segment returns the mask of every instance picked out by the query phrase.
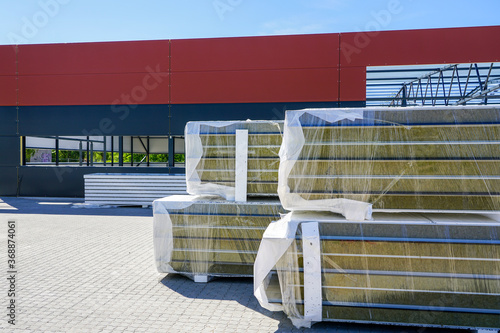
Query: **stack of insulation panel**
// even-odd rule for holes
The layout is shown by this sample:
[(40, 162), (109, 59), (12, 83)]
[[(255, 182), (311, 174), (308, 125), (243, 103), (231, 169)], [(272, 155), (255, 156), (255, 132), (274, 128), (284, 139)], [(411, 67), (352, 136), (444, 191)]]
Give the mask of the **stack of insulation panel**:
[(157, 270), (162, 273), (180, 273), (191, 277), (198, 281), (206, 280), (212, 276), (252, 276), (254, 262), (264, 231), (271, 222), (278, 220), (284, 212), (279, 200), (259, 200), (255, 199), (245, 202), (233, 202), (225, 200), (217, 196), (200, 196), (176, 195), (157, 200), (153, 202), (154, 222), (154, 246)]
[(187, 122), (185, 133), (186, 147), (186, 177), (188, 194), (203, 195), (212, 194), (221, 196), (229, 200), (234, 200), (235, 193), (236, 161), (237, 151), (241, 150), (236, 144), (236, 130), (242, 130), (247, 131), (247, 171), (246, 175), (248, 196), (277, 196), (277, 190), (279, 158), (278, 154), (282, 140), (283, 121), (248, 121), (214, 122)]
[[(236, 121), (232, 122), (189, 122), (186, 127), (186, 180), (189, 196), (171, 196), (154, 202), (155, 257), (158, 271), (165, 273), (181, 273), (201, 282), (205, 281), (214, 276), (252, 276), (254, 262), (263, 233), (271, 222), (280, 219), (280, 214), (285, 213), (277, 196), (278, 166), (279, 162), (278, 153), (281, 142), (283, 122), (267, 121)], [(243, 138), (243, 145), (239, 140)]]
[(374, 211), (473, 212), (500, 211), (500, 108), (485, 106), (471, 107), (435, 107), (308, 110), (287, 112), (283, 144), (280, 154), (279, 194), (284, 207), (291, 210), (299, 209), (330, 210), (344, 214), (353, 201), (367, 203)]
[[(277, 275), (271, 271), (255, 271), (256, 294), (263, 305), (271, 309), (283, 309), (297, 326), (308, 326), (313, 321), (336, 321), (463, 328), (500, 328), (500, 223), (488, 217), (471, 214), (450, 214), (374, 213), (373, 220), (358, 222), (347, 221), (340, 215), (329, 213), (302, 213), (289, 213), (285, 219), (288, 242), (275, 243), (275, 230), (266, 231), (255, 266), (271, 267), (272, 261), (276, 262)], [(278, 253), (273, 259), (269, 253)]]
[(297, 326), (310, 326), (312, 322), (327, 320), (472, 328), (500, 328), (500, 108), (488, 106), (457, 107), (373, 108), (351, 109), (312, 109), (287, 112), (280, 155), (278, 193), (283, 207), (292, 212), (267, 228), (254, 266), (255, 295), (263, 306), (270, 310), (283, 310)]

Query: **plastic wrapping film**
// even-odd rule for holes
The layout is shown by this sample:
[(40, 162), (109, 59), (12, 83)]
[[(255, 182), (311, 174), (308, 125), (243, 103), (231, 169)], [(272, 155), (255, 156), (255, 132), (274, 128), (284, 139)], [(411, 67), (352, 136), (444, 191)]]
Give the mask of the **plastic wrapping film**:
[(278, 154), (282, 139), (283, 121), (248, 121), (231, 121), (219, 122), (215, 121), (201, 122), (188, 122), (185, 129), (186, 159), (186, 174), (187, 190), (189, 194), (198, 195), (218, 195), (228, 200), (235, 201), (235, 182), (236, 172), (235, 168), (236, 144), (236, 130), (248, 130), (248, 148), (247, 195), (252, 196), (277, 196), (277, 190), (279, 158)]
[(349, 220), (369, 219), (372, 211), (469, 212), (500, 211), (500, 108), (496, 106), (425, 107), (338, 109), (309, 109), (286, 112), (283, 143), (279, 153), (280, 157), (278, 194), (286, 210), (303, 210), (330, 211), (344, 215)]
[[(486, 216), (471, 214), (375, 213), (371, 221), (347, 221), (339, 215), (319, 212), (293, 212), (269, 226), (264, 235), (254, 267), (254, 293), (262, 306), (271, 311), (283, 310), (297, 327), (310, 327), (311, 323), (321, 320), (330, 321), (477, 329), (500, 329), (500, 223)], [(306, 255), (306, 247), (320, 247), (315, 250)], [(321, 300), (318, 307), (316, 291), (319, 287)], [(316, 237), (310, 235), (316, 225), (318, 229)]]
[(281, 214), (285, 212), (277, 199), (253, 200), (242, 203), (230, 202), (216, 196), (175, 195), (153, 201), (154, 237), (154, 250), (157, 270), (162, 273), (180, 273), (195, 279), (199, 277), (224, 276), (252, 276), (253, 265), (262, 236), (266, 228), (271, 222), (279, 219)]

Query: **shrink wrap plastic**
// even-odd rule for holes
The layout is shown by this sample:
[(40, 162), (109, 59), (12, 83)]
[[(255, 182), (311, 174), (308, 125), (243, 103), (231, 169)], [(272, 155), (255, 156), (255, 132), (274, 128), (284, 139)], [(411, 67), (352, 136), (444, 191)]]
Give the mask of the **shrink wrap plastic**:
[(297, 327), (310, 327), (311, 323), (318, 321), (328, 321), (428, 326), (458, 328), (500, 328), (500, 223), (486, 216), (469, 214), (374, 213), (371, 221), (347, 221), (340, 215), (321, 212), (292, 212), (270, 225), (264, 235), (254, 266), (254, 293), (262, 306), (271, 311), (283, 310)]
[(218, 195), (230, 201), (235, 201), (235, 158), (237, 149), (235, 136), (236, 130), (248, 130), (248, 150), (247, 195), (252, 196), (277, 196), (277, 186), (279, 158), (278, 154), (282, 139), (283, 121), (248, 121), (230, 121), (188, 122), (185, 129), (186, 157), (185, 167), (186, 171), (187, 193), (195, 195)]
[(285, 212), (278, 200), (253, 200), (246, 202), (230, 202), (216, 196), (175, 195), (153, 201), (154, 239), (154, 251), (157, 270), (161, 273), (180, 273), (195, 279), (205, 276), (205, 281), (211, 276), (252, 276), (254, 260), (263, 234), (267, 226), (280, 218), (280, 214)]
[(349, 220), (369, 219), (373, 211), (406, 212), (487, 212), (500, 211), (500, 108), (496, 106), (460, 106), (456, 107), (429, 107), (334, 109), (309, 109), (286, 112), (283, 141), (279, 154), (280, 159), (278, 187), (278, 193), (284, 208), (290, 210), (329, 211), (342, 214)]

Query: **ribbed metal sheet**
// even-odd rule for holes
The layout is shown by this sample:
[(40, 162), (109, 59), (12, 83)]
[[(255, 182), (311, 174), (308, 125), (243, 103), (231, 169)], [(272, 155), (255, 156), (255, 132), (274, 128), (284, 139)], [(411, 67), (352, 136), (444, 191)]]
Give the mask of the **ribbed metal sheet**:
[(185, 175), (153, 174), (89, 174), (84, 176), (85, 190), (85, 203), (89, 204), (106, 205), (132, 205), (151, 206), (153, 201), (166, 196), (180, 194), (186, 194)]

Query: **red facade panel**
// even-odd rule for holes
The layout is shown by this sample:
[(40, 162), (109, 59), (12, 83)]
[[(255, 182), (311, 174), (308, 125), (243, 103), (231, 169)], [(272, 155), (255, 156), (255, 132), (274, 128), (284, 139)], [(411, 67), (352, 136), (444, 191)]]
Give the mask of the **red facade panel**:
[(16, 76), (0, 76), (0, 106), (15, 106), (17, 101), (16, 94)]
[(36, 76), (19, 76), (19, 87), (20, 91), (19, 98), (20, 105), (78, 105), (143, 104), (167, 104), (169, 100), (169, 73), (150, 74), (146, 73), (130, 73), (128, 74), (66, 75)]
[(16, 46), (8, 45), (0, 45), (0, 75), (16, 75)]
[(362, 101), (366, 100), (366, 67), (346, 67), (340, 69), (340, 81), (339, 85), (340, 89), (340, 94), (339, 101)]
[[(366, 66), (486, 62), (500, 62), (500, 26), (483, 27), (304, 35), (150, 41), (62, 44), (22, 45), (17, 47), (0, 45), (0, 105), (15, 105), (18, 97), (21, 105), (89, 105), (114, 104), (221, 103), (302, 102), (331, 101), (361, 101), (366, 99)], [(18, 85), (16, 81), (16, 67), (19, 72)], [(171, 83), (168, 74), (173, 72)]]
[(77, 74), (134, 73), (146, 72), (150, 69), (160, 67), (162, 71), (169, 71), (169, 40), (164, 41), (105, 42), (93, 43), (58, 44), (24, 45), (19, 45), (19, 75)]
[(276, 36), (255, 37), (221, 38), (177, 40), (172, 40), (172, 71), (195, 71), (279, 69), (321, 68), (338, 66), (338, 34), (318, 34), (314, 35)]
[(172, 103), (176, 104), (201, 103), (248, 103), (271, 102), (292, 102), (337, 101), (338, 95), (338, 75), (336, 67), (326, 69), (306, 69), (284, 70), (244, 71), (185, 72), (172, 73)]
[(340, 56), (341, 66), (372, 66), (395, 65), (428, 64), (481, 62), (495, 62), (500, 60), (500, 26), (485, 27), (457, 28), (375, 32), (342, 33), (340, 37)]

